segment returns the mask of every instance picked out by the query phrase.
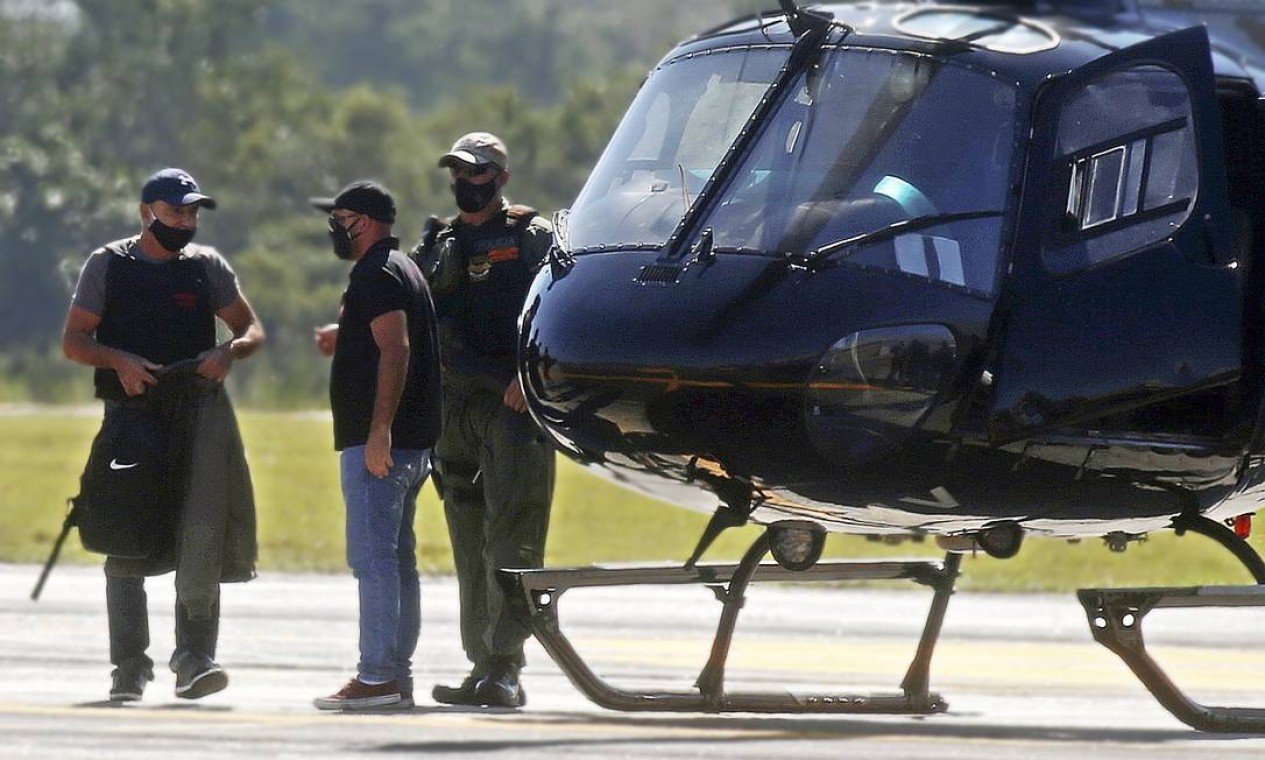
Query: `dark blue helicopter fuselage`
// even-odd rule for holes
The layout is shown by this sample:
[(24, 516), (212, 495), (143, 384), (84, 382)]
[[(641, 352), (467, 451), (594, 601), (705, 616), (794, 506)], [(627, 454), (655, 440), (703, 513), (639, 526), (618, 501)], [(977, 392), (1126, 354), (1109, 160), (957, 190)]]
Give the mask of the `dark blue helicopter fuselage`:
[[(1261, 477), (1252, 457), (1257, 385), (1243, 306), (1250, 250), (1235, 249), (1229, 217), (1257, 175), (1237, 177), (1220, 155), (1239, 146), (1212, 127), (1226, 103), (1197, 95), (1214, 74), (1199, 34), (1162, 38), (1136, 22), (1014, 16), (994, 8), (939, 17), (924, 6), (865, 5), (822, 8), (838, 24), (794, 29), (777, 16), (741, 21), (685, 42), (659, 66), (568, 217), (559, 218), (559, 245), (535, 282), (523, 312), (519, 365), (533, 415), (567, 455), (647, 493), (709, 512), (721, 500), (763, 522), (806, 518), (837, 532), (963, 534), (1008, 521), (1051, 535), (1141, 534), (1187, 512), (1226, 516), (1253, 511)], [(1155, 114), (1083, 137), (1072, 125), (1109, 92), (1122, 109), (1133, 94)], [(1219, 86), (1255, 91), (1245, 68), (1218, 58)], [(726, 123), (718, 92), (744, 99), (748, 115)], [(1197, 181), (1188, 187), (1182, 155), (1197, 156)], [(704, 128), (681, 109), (708, 103)], [(975, 25), (969, 38), (945, 39), (964, 25)], [(699, 129), (719, 145), (700, 147)]]

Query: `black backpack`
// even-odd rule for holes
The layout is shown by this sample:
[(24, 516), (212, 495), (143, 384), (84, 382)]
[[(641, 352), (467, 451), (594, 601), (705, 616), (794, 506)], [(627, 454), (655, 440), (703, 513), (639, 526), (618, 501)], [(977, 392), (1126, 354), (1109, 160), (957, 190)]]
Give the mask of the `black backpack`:
[(155, 405), (125, 402), (109, 410), (93, 443), (80, 483), (80, 493), (72, 499), (74, 522), (78, 527), (81, 542), (88, 551), (121, 558), (144, 559), (159, 555), (173, 546), (178, 512), (169, 468), (167, 439), (162, 416)]

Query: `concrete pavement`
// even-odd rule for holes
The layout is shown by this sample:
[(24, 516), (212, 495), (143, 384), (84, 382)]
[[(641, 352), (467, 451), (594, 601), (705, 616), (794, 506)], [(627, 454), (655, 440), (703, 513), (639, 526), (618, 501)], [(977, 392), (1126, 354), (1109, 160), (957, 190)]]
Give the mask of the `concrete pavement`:
[[(219, 659), (231, 676), (228, 690), (193, 703), (173, 698), (173, 676), (161, 668), (141, 703), (120, 707), (104, 702), (110, 684), (101, 569), (70, 566), (56, 569), (39, 603), (28, 600), (39, 567), (0, 564), (0, 758), (339, 758), (383, 756), (506, 757), (873, 757), (1138, 757), (1258, 757), (1265, 752), (1265, 738), (1197, 734), (1158, 706), (1116, 658), (1091, 641), (1083, 614), (1071, 595), (954, 595), (932, 670), (932, 688), (947, 697), (950, 712), (929, 717), (633, 714), (606, 712), (585, 701), (533, 641), (524, 680), (530, 702), (521, 712), (439, 706), (428, 700), (431, 683), (458, 681), (467, 668), (456, 639), (456, 586), (451, 578), (423, 579), (423, 635), (417, 658), (417, 709), (346, 715), (316, 712), (310, 699), (334, 691), (353, 673), (357, 624), (354, 581), (346, 575), (266, 574), (250, 584), (225, 586)], [(755, 586), (741, 617), (729, 669), (731, 688), (814, 691), (895, 690), (911, 654), (931, 595), (925, 591)], [(705, 659), (719, 606), (704, 588), (572, 589), (559, 603), (565, 630), (602, 676), (621, 686), (687, 690)], [(1147, 639), (1176, 679), (1206, 703), (1265, 706), (1265, 612), (1254, 610), (1179, 611), (1147, 618)], [(153, 659), (164, 664), (172, 646), (172, 584), (169, 576), (149, 580)]]

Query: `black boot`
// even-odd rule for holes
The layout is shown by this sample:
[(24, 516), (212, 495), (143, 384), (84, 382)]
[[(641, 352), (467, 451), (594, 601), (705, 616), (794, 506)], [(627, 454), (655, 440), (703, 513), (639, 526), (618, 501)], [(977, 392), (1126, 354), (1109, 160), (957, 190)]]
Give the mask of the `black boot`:
[(442, 704), (475, 706), (481, 704), (476, 697), (476, 686), (483, 677), (477, 670), (470, 673), (457, 687), (440, 684), (435, 685), (432, 691), (432, 696), (435, 701)]
[(525, 692), (519, 683), (519, 665), (507, 659), (496, 659), (490, 665), (488, 674), (477, 683), (475, 694), (478, 704), (494, 707), (515, 708), (523, 706), (526, 701)]

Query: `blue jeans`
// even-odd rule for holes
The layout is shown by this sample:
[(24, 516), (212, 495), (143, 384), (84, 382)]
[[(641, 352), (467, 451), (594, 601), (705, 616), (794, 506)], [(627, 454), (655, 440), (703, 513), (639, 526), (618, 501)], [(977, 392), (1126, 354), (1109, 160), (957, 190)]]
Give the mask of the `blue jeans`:
[(430, 449), (393, 449), (390, 454), (394, 463), (386, 478), (376, 478), (365, 468), (365, 446), (354, 446), (341, 452), (341, 482), (346, 508), (346, 538), (347, 560), (359, 584), (360, 625), (358, 674), (362, 681), (378, 683), (395, 680), (403, 690), (412, 690), (411, 661), (420, 633), (420, 593), (414, 526), (417, 497), (430, 472)]

